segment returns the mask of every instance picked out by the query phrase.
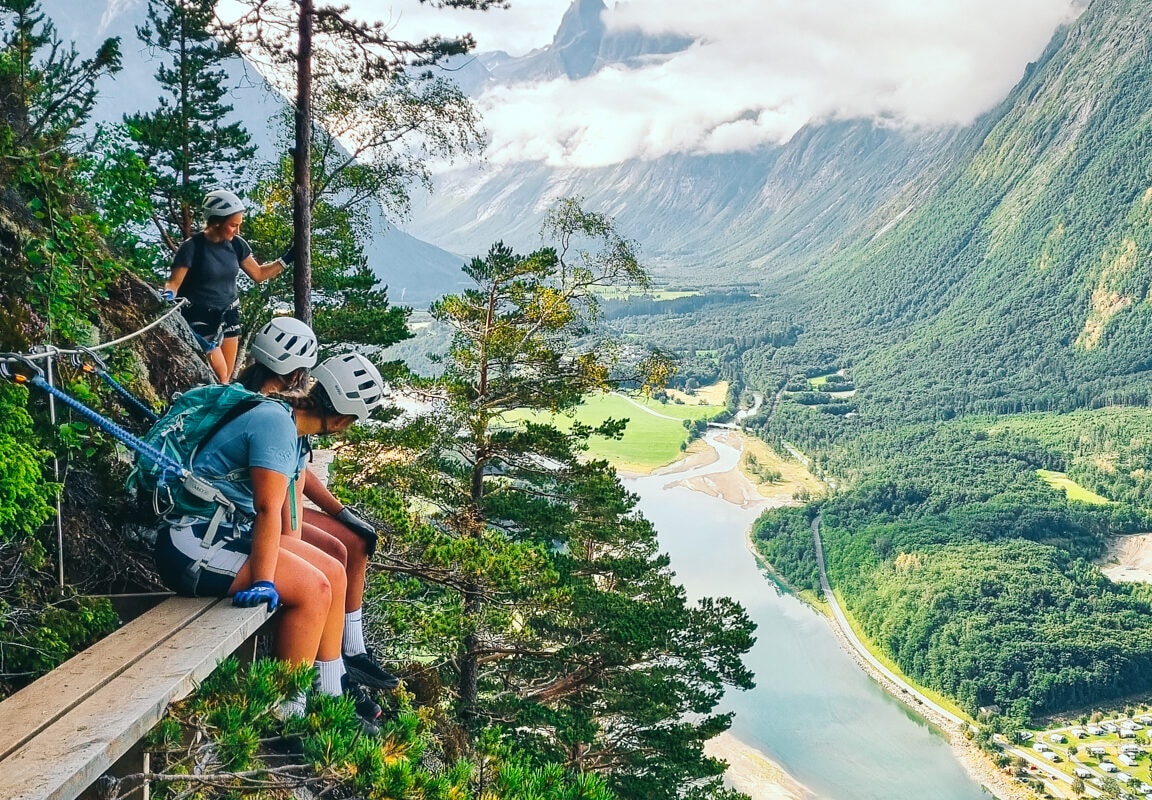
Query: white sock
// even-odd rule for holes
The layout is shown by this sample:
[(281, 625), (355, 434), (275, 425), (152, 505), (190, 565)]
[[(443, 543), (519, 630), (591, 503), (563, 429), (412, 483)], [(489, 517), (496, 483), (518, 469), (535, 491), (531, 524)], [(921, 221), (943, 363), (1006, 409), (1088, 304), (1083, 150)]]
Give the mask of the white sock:
[(342, 650), (345, 655), (355, 655), (367, 652), (363, 634), (362, 617), (362, 608), (345, 613)]
[(318, 686), (320, 693), (340, 697), (343, 693), (342, 678), (345, 673), (342, 658), (329, 661), (316, 661), (315, 665), (318, 671)]
[(285, 720), (291, 717), (302, 717), (305, 715), (306, 701), (306, 696), (304, 692), (300, 692), (295, 696), (284, 701), (277, 706), (274, 710), (274, 715), (281, 720)]

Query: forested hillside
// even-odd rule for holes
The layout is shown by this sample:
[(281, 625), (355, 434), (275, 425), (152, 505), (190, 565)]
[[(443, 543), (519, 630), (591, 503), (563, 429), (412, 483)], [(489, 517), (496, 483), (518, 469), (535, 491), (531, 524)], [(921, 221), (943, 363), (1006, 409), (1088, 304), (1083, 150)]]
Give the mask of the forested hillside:
[[(787, 291), (789, 303), (804, 304), (809, 337), (837, 353), (840, 365), (852, 364), (863, 410), (875, 403), (889, 414), (925, 419), (983, 411), (1066, 410), (1115, 403), (1149, 403), (1151, 307), (1148, 302), (1152, 173), (1149, 62), (1144, 55), (1151, 35), (1147, 3), (1096, 1), (1070, 28), (1061, 32), (996, 114), (967, 159), (929, 195), (897, 199), (871, 221), (872, 230), (823, 264), (812, 278)], [(803, 363), (793, 354), (781, 354), (776, 363)], [(761, 373), (756, 382), (769, 384), (779, 377)]]
[[(754, 297), (713, 294), (694, 309), (638, 301), (611, 322), (630, 335), (658, 342), (683, 356), (693, 373), (729, 378), (747, 405), (752, 391), (767, 397), (762, 412), (746, 422), (773, 444), (800, 448), (838, 489), (832, 498), (800, 509), (770, 512), (756, 526), (762, 552), (793, 584), (819, 592), (812, 525), (818, 519), (833, 586), (869, 638), (911, 677), (955, 699), (972, 715), (982, 706), (1001, 706), (1006, 728), (1042, 714), (1099, 707), (1147, 690), (1152, 647), (1148, 586), (1112, 584), (1094, 565), (1112, 536), (1150, 530), (1152, 501), (1147, 475), (1148, 407), (1152, 401), (1152, 306), (1150, 302), (1152, 195), (1152, 97), (1147, 50), (1152, 37), (1152, 3), (1098, 0), (1057, 36), (1003, 104), (957, 138), (955, 162), (910, 180), (877, 212), (856, 221), (852, 238), (804, 253), (812, 274), (761, 286)], [(1071, 499), (1042, 480), (1054, 470), (1104, 497), (1103, 503)]]

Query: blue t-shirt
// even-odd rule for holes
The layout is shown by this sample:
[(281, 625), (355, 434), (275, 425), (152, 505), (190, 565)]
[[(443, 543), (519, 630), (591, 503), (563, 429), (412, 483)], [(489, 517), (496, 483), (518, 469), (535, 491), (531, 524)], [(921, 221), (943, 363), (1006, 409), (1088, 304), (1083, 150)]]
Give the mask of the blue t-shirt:
[[(248, 467), (271, 469), (292, 479), (298, 477), (301, 460), (301, 441), (291, 412), (279, 402), (269, 401), (260, 404), (227, 424), (205, 444), (193, 463), (194, 472), (209, 480), (241, 509), (249, 514), (254, 514), (253, 488)], [(234, 480), (212, 480), (235, 472)]]
[[(234, 241), (210, 242), (201, 231), (182, 243), (173, 258), (173, 268), (185, 267), (189, 270), (179, 287), (178, 296), (187, 298), (192, 304), (214, 309), (224, 309), (230, 307), (238, 298), (237, 285), (240, 263), (252, 255), (252, 248), (238, 235)], [(194, 255), (197, 247), (200, 251), (199, 264), (195, 263)]]

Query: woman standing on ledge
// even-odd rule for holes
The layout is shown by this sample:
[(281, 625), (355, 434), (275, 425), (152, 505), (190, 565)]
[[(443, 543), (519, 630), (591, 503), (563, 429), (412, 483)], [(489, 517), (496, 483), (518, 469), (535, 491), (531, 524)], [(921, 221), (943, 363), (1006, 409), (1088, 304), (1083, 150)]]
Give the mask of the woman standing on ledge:
[(228, 382), (234, 370), (241, 331), (240, 308), (237, 284), (240, 269), (257, 283), (276, 277), (295, 259), (292, 247), (277, 260), (263, 264), (257, 262), (249, 245), (238, 233), (244, 220), (245, 205), (234, 193), (221, 189), (207, 193), (203, 207), (206, 219), (204, 229), (183, 242), (175, 253), (170, 276), (164, 286), (162, 297), (170, 301), (182, 296), (188, 300), (182, 313), (203, 349), (218, 380), (222, 383)]

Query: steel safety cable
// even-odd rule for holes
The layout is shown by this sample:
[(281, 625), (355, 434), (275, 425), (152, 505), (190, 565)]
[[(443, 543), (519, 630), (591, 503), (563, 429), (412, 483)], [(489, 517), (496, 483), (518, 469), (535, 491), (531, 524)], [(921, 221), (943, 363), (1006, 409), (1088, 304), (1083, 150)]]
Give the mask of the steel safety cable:
[(188, 302), (186, 298), (178, 298), (172, 307), (161, 316), (139, 329), (116, 339), (87, 348), (79, 349), (70, 349), (57, 347), (53, 345), (45, 345), (42, 352), (30, 354), (16, 354), (33, 361), (53, 357), (57, 355), (74, 355), (81, 354), (87, 351), (101, 351), (122, 344), (144, 333), (160, 324), (177, 311)]

